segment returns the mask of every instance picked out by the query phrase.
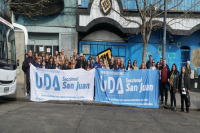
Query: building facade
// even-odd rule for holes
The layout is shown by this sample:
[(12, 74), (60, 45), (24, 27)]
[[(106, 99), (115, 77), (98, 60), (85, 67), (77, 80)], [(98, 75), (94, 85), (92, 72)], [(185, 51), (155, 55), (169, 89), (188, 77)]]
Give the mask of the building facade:
[(76, 33), (76, 28), (75, 30), (76, 22), (76, 13), (77, 1), (75, 0), (63, 0), (64, 6), (63, 11), (59, 12), (60, 13), (52, 14), (47, 16), (43, 16), (29, 17), (21, 15), (17, 16), (18, 17), (14, 16), (13, 22), (16, 23), (20, 24), (26, 27), (28, 32), (28, 43), (26, 47), (24, 44), (24, 38), (23, 33), (19, 30), (15, 30), (16, 42), (16, 43), (18, 47), (18, 44), (20, 49), (17, 48), (17, 60), (19, 61), (18, 72), (19, 82), (17, 83), (23, 83), (25, 79), (21, 78), (23, 75), (23, 71), (21, 70), (21, 66), (24, 59), (24, 54), (31, 50), (38, 53), (39, 53), (40, 56), (43, 50), (45, 54), (54, 55), (55, 55), (55, 51), (61, 51), (61, 49), (64, 49), (66, 56), (67, 54), (68, 59), (72, 54), (74, 50), (77, 50)]
[[(116, 12), (109, 7), (110, 6), (102, 5), (105, 2), (111, 2), (112, 8), (114, 9), (124, 16), (130, 19), (134, 20), (141, 21), (136, 6), (135, 1), (130, 2), (126, 0), (95, 0), (91, 1), (82, 1), (77, 10), (76, 19), (76, 29), (78, 33), (78, 39), (79, 44), (78, 48), (80, 53), (86, 54), (86, 57), (94, 56), (109, 48), (112, 52), (112, 56), (116, 57), (124, 58), (125, 64), (123, 65), (127, 65), (129, 59), (133, 62), (136, 59), (138, 67), (142, 62), (143, 42), (141, 33), (137, 34), (139, 27), (138, 25), (132, 22), (126, 20)], [(175, 19), (182, 14), (178, 11), (172, 11), (168, 12), (167, 22), (172, 21), (167, 27), (166, 50), (166, 55), (167, 63), (171, 69), (171, 67), (175, 62), (177, 66), (180, 72), (182, 65), (185, 65), (188, 60), (192, 63), (190, 65), (192, 70), (191, 85), (195, 88), (200, 87), (197, 83), (199, 82), (198, 75), (200, 75), (200, 18), (199, 20), (200, 12), (200, 6), (197, 6), (194, 12), (185, 18)], [(157, 30), (153, 30), (147, 47), (146, 58), (147, 62), (150, 54), (153, 58), (157, 63), (162, 57), (163, 31), (158, 29)], [(183, 10), (187, 10), (184, 5), (192, 4), (185, 1), (176, 8)], [(152, 21), (155, 22), (163, 23), (163, 16), (158, 16)], [(168, 4), (168, 8), (173, 7), (173, 1), (172, 4)]]

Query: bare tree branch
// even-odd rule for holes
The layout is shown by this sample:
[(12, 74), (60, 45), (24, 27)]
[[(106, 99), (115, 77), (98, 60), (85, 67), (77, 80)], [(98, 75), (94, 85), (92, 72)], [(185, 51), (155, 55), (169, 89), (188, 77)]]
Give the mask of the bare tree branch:
[(139, 26), (143, 25), (137, 21), (130, 19), (126, 17), (119, 12), (117, 11), (112, 7), (111, 9), (114, 11), (123, 18), (127, 21), (135, 23), (139, 25)]
[(154, 16), (155, 17), (159, 16), (165, 12), (166, 12), (180, 5), (183, 1), (184, 0), (180, 0), (182, 1), (172, 7), (166, 10), (164, 10), (160, 13)]
[(138, 0), (134, 0), (136, 1), (137, 8), (141, 17), (142, 19), (143, 17), (143, 15), (139, 6)]

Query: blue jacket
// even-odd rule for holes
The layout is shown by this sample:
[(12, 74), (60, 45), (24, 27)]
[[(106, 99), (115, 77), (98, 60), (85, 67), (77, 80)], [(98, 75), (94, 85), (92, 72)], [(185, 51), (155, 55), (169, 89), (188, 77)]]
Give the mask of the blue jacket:
[(97, 65), (97, 68), (101, 68), (101, 64), (99, 63), (95, 63), (97, 62), (93, 63), (93, 67), (94, 69)]
[(38, 68), (42, 68), (42, 62), (41, 64), (37, 63), (35, 65), (36, 68), (40, 67)]

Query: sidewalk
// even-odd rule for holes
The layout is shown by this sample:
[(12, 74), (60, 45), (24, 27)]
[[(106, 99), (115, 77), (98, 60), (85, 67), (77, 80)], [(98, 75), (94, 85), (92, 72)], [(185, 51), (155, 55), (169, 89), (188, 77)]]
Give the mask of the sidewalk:
[[(6, 96), (5, 95), (2, 99), (6, 101), (18, 101), (31, 102), (30, 100), (26, 98), (24, 86), (22, 84), (18, 84), (17, 87), (16, 93), (12, 95)], [(119, 106), (121, 105), (117, 105), (111, 104), (98, 102), (92, 101), (48, 101), (48, 103), (52, 103), (65, 104), (71, 104), (82, 105), (99, 106)], [(190, 110), (200, 111), (200, 92), (194, 92), (190, 91), (190, 95), (191, 105)], [(181, 98), (179, 92), (176, 93), (177, 110), (180, 110), (181, 106)], [(171, 103), (170, 98), (170, 92), (168, 95), (168, 106), (169, 108)], [(161, 104), (159, 108), (164, 108)]]

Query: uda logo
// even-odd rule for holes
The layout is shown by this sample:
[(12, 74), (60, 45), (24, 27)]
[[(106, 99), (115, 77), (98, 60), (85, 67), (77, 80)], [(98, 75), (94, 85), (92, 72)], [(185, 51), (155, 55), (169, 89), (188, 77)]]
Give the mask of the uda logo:
[(101, 12), (105, 15), (108, 15), (110, 13), (112, 5), (112, 1), (110, 0), (100, 0), (100, 8)]
[(53, 78), (53, 85), (51, 82), (51, 78), (49, 74), (44, 74), (44, 77), (43, 78), (41, 77), (40, 76), (38, 81), (38, 74), (36, 71), (36, 86), (38, 89), (42, 89), (44, 87), (47, 89), (45, 90), (50, 90), (51, 86), (52, 87), (54, 88), (54, 91), (60, 91), (60, 87), (58, 79), (59, 78), (55, 75)]

